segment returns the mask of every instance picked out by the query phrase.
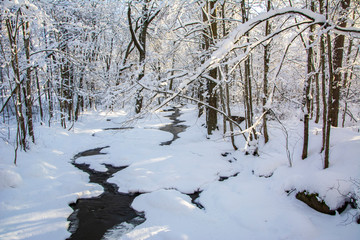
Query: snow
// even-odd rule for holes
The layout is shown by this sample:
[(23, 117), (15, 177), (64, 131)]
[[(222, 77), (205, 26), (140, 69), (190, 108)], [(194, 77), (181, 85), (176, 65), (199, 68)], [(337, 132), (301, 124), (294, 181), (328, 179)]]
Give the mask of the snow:
[(6, 169), (0, 169), (0, 189), (4, 189), (9, 187), (14, 188), (18, 187), (21, 184), (22, 180), (21, 176), (16, 172), (14, 170)]
[[(198, 119), (196, 107), (191, 105), (181, 108), (180, 120), (189, 127), (170, 146), (160, 146), (160, 143), (172, 139), (172, 134), (157, 129), (171, 122), (166, 116), (172, 112), (157, 112), (132, 122), (133, 129), (117, 130), (102, 129), (119, 127), (128, 117), (126, 112), (108, 113), (95, 111), (84, 113), (70, 132), (57, 126), (36, 126), (37, 143), (27, 152), (19, 152), (18, 165), (13, 166), (13, 150), (10, 144), (0, 142), (0, 239), (64, 239), (69, 237), (67, 217), (73, 212), (68, 204), (80, 197), (98, 196), (104, 190), (98, 185), (89, 183), (88, 175), (71, 165), (74, 155), (84, 150), (108, 146), (101, 151), (102, 155), (77, 158), (78, 163), (85, 162), (98, 171), (105, 171), (104, 163), (128, 167), (116, 173), (109, 181), (118, 184), (120, 192), (144, 192), (133, 200), (132, 208), (145, 213), (146, 221), (138, 226), (123, 223), (108, 231), (103, 239), (300, 239), (359, 239), (360, 227), (350, 219), (355, 210), (347, 209), (344, 213), (331, 216), (317, 212), (295, 198), (296, 191), (316, 192), (333, 209), (340, 207), (348, 193), (358, 191), (350, 179), (360, 179), (360, 134), (350, 128), (332, 128), (330, 167), (324, 171), (321, 153), (321, 126), (312, 123), (308, 158), (301, 161), (302, 136), (302, 122), (292, 119), (283, 122), (289, 134), (289, 149), (291, 153), (293, 167), (289, 167), (282, 128), (275, 122), (269, 122), (270, 140), (266, 145), (259, 143), (259, 157), (245, 156), (243, 152), (233, 150), (229, 138), (224, 139), (219, 131), (209, 137), (203, 125), (204, 119)], [(199, 209), (187, 194), (201, 191), (200, 196), (195, 200), (205, 208)], [(244, 146), (243, 138), (239, 136), (236, 140), (237, 146)], [(220, 182), (220, 177), (230, 177)], [(288, 194), (293, 189), (297, 190)]]

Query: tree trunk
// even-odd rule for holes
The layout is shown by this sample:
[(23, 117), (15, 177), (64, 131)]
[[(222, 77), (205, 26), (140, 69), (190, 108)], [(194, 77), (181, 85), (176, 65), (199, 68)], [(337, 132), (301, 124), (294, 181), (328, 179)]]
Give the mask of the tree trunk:
[[(265, 107), (267, 101), (268, 95), (268, 74), (269, 70), (270, 54), (270, 45), (269, 43), (264, 46), (264, 66), (263, 87), (263, 96), (262, 101), (263, 107), (263, 111), (264, 113), (267, 109)], [(265, 144), (269, 141), (269, 137), (267, 127), (267, 119), (265, 115), (263, 118), (263, 131)], [(269, 35), (271, 31), (271, 26), (269, 21), (266, 21), (265, 26), (265, 36)], [(270, 11), (271, 7), (271, 0), (267, 0), (267, 11)]]
[[(230, 101), (230, 99), (229, 86), (227, 82), (225, 86), (226, 100), (227, 112), (228, 116), (231, 116)], [(233, 135), (234, 130), (232, 122), (229, 121), (229, 126), (231, 134), (230, 136), (231, 138), (231, 142), (234, 149), (235, 150), (239, 149), (238, 148), (235, 143), (235, 139), (234, 134)]]
[(200, 102), (198, 103), (198, 118), (200, 118), (204, 112), (204, 107), (202, 103), (201, 103), (199, 103), (205, 101), (204, 100), (204, 85), (202, 81), (202, 79), (200, 79), (199, 82), (199, 84), (197, 92), (198, 98)]
[[(79, 93), (78, 92), (77, 97), (75, 112), (74, 117), (75, 117), (75, 121), (77, 121), (81, 111), (83, 110), (84, 106), (84, 97)], [(83, 74), (81, 73), (79, 80), (79, 86), (78, 86), (80, 90), (83, 89)]]
[[(222, 111), (226, 113), (227, 111), (226, 106), (226, 102), (223, 86), (222, 84), (220, 85), (219, 86), (220, 99), (221, 107)], [(223, 134), (225, 135), (227, 130), (226, 121), (227, 120), (226, 116), (223, 116)]]
[[(342, 127), (346, 126), (345, 125), (345, 122), (348, 105), (348, 98), (350, 91), (351, 82), (353, 74), (353, 66), (351, 66), (350, 71), (349, 71), (346, 71), (344, 75), (343, 87), (344, 91), (346, 88), (345, 99), (344, 97), (345, 104), (343, 112), (342, 121)], [(349, 39), (346, 61), (347, 66), (351, 65), (350, 64), (350, 56), (352, 51), (353, 43), (353, 39)], [(354, 59), (354, 63), (357, 58), (359, 52), (359, 48), (357, 48), (356, 53)], [(352, 19), (355, 20), (355, 13), (354, 11)], [(353, 26), (355, 24), (352, 24), (352, 28)], [(349, 72), (350, 72), (350, 76), (349, 73)]]
[[(312, 81), (313, 77), (313, 68), (312, 70), (313, 62), (313, 49), (312, 45), (314, 41), (313, 32), (315, 27), (311, 26), (310, 29), (310, 33), (307, 52), (307, 78), (304, 84), (303, 97), (302, 108), (303, 112), (304, 132), (303, 138), (304, 138), (303, 142), (302, 159), (303, 159), (307, 158), (308, 152), (309, 131), (310, 109), (311, 100), (310, 91)], [(310, 7), (313, 12), (314, 10), (314, 1), (311, 1), (311, 5)]]
[(320, 119), (320, 88), (319, 73), (317, 72), (315, 76), (315, 87), (316, 97), (315, 102), (316, 106), (315, 117), (315, 123), (318, 123)]
[[(326, 128), (324, 148), (324, 169), (328, 168), (329, 166), (330, 140), (330, 135), (332, 119), (333, 114), (331, 113), (332, 103), (333, 85), (334, 74), (333, 71), (333, 64), (332, 51), (331, 38), (329, 34), (329, 33), (326, 34), (327, 42), (328, 66), (329, 75), (328, 90), (328, 102), (327, 106), (328, 108), (327, 113), (326, 124)], [(326, 8), (326, 16), (328, 16), (329, 6), (327, 3)]]
[[(139, 81), (144, 77), (145, 73), (146, 46), (147, 36), (147, 30), (149, 25), (160, 12), (159, 8), (155, 13), (150, 16), (149, 13), (149, 5), (152, 0), (143, 0), (142, 15), (141, 14), (140, 24), (141, 24), (139, 28), (140, 30), (138, 38), (136, 34), (137, 27), (135, 31), (132, 25), (131, 12), (131, 3), (128, 4), (128, 11), (127, 13), (129, 28), (132, 40), (139, 53), (139, 65), (141, 70), (137, 79)], [(143, 89), (137, 91), (135, 98), (135, 112), (140, 113), (143, 103), (143, 97), (141, 93)]]
[[(215, 129), (216, 131), (217, 123), (217, 113), (214, 109), (210, 108), (206, 108), (206, 109), (207, 132), (210, 136)], [(207, 81), (208, 102), (209, 105), (215, 108), (217, 108), (217, 94), (215, 90), (216, 83), (210, 80)], [(209, 74), (213, 79), (217, 79), (217, 69), (212, 69)]]
[(60, 91), (61, 100), (60, 98), (61, 119), (61, 123), (62, 127), (66, 128), (66, 114), (67, 116), (67, 120), (70, 121), (72, 120), (73, 101), (72, 82), (73, 82), (72, 69), (69, 62), (64, 58), (62, 62), (63, 63), (61, 67), (61, 83)]
[(30, 137), (31, 137), (33, 143), (35, 143), (35, 140), (33, 126), (32, 105), (33, 105), (32, 101), (31, 80), (30, 56), (30, 37), (29, 22), (25, 22), (22, 26), (23, 32), (24, 50), (25, 48), (26, 61), (27, 65), (26, 70), (26, 82), (25, 80), (26, 88), (26, 94), (24, 94), (25, 100), (26, 111), (27, 121), (28, 132)]
[(39, 80), (38, 73), (37, 69), (35, 69), (36, 83), (38, 98), (39, 107), (40, 115), (41, 122), (45, 121), (44, 120), (43, 110), (41, 98), (41, 90)]
[(326, 128), (325, 139), (325, 144), (324, 149), (325, 153), (324, 160), (324, 169), (328, 168), (329, 166), (329, 159), (330, 139), (330, 135), (332, 119), (333, 114), (331, 113), (332, 103), (332, 98), (333, 100), (332, 94), (334, 89), (332, 89), (334, 76), (333, 71), (333, 65), (331, 53), (331, 39), (329, 34), (327, 34), (328, 54), (328, 58), (329, 68), (328, 66), (329, 72), (329, 83), (328, 92), (329, 90), (328, 97), (328, 111)]
[[(332, 84), (332, 99), (330, 109), (331, 121), (331, 125), (337, 127), (338, 125), (339, 102), (340, 100), (340, 91), (342, 78), (341, 67), (342, 69), (344, 41), (345, 36), (341, 34), (342, 35), (335, 34), (334, 45), (333, 60), (334, 78)], [(350, 6), (350, 0), (341, 0), (340, 3), (340, 20), (339, 27), (346, 27), (346, 20), (345, 13), (346, 9)]]
[[(245, 59), (244, 64), (244, 102), (246, 113), (246, 119), (247, 127), (251, 127), (253, 124), (253, 117), (252, 94), (252, 85), (251, 80), (252, 82), (251, 69), (251, 55)], [(254, 127), (250, 133), (249, 131), (249, 137), (247, 142), (247, 146), (251, 146), (250, 151), (246, 151), (245, 155), (246, 154), (258, 155), (257, 143), (256, 142), (254, 146), (253, 139), (257, 140), (257, 137), (255, 128)], [(245, 0), (241, 0), (241, 4), (242, 20), (244, 23), (248, 21), (249, 7), (245, 5)], [(247, 37), (247, 41), (249, 44), (249, 38), (248, 40), (249, 33), (245, 33), (245, 37)]]
[[(323, 152), (325, 148), (326, 139), (326, 135), (327, 115), (327, 110), (326, 89), (326, 85), (325, 60), (326, 62), (325, 53), (325, 43), (326, 39), (323, 33), (320, 37), (320, 43), (319, 50), (320, 58), (321, 78), (321, 88), (322, 94), (321, 92), (323, 107), (323, 112), (322, 116), (323, 120), (322, 135), (322, 145), (321, 152)], [(324, 2), (325, 1), (321, 0), (319, 2), (319, 6), (320, 14), (324, 14)]]
[[(14, 73), (14, 77), (16, 92), (16, 97), (14, 101), (14, 106), (15, 108), (19, 133), (17, 137), (23, 150), (26, 151), (27, 147), (26, 140), (26, 129), (24, 117), (22, 110), (22, 103), (21, 86), (22, 82), (20, 76), (20, 70), (19, 66), (18, 53), (17, 38), (18, 34), (19, 26), (17, 25), (18, 19), (16, 21), (15, 26), (13, 26), (10, 19), (7, 19), (6, 22), (7, 31), (12, 54), (11, 61), (12, 68)], [(20, 14), (18, 10), (16, 17), (18, 18)]]
[[(202, 30), (202, 37), (203, 37), (201, 45), (202, 50), (206, 52), (209, 48), (210, 47), (210, 43), (209, 36), (210, 34), (207, 27), (204, 27)], [(198, 92), (198, 98), (202, 103), (204, 100), (204, 92), (205, 94), (204, 88), (204, 84), (203, 79), (200, 79), (199, 81)], [(202, 13), (202, 20), (205, 25), (209, 20), (208, 19), (208, 3), (206, 2), (205, 6), (201, 9)], [(204, 105), (200, 103), (198, 103), (198, 117), (201, 117), (204, 112)], [(201, 63), (202, 65), (205, 61), (205, 57), (201, 59)]]
[[(205, 32), (204, 37), (203, 50), (208, 51), (210, 47), (210, 45), (214, 44), (218, 36), (217, 29), (217, 19), (216, 21), (217, 14), (216, 5), (216, 1), (206, 1), (206, 5), (202, 12), (203, 16), (203, 20), (205, 24), (210, 24), (209, 30), (207, 34)], [(207, 102), (212, 108), (210, 108), (206, 107), (206, 118), (207, 132), (210, 136), (215, 129), (216, 131), (217, 123), (217, 112), (213, 108), (218, 108), (217, 107), (217, 94), (215, 88), (217, 84), (213, 81), (208, 79), (206, 84), (207, 96)], [(209, 71), (209, 76), (213, 79), (218, 79), (218, 69), (216, 68)]]

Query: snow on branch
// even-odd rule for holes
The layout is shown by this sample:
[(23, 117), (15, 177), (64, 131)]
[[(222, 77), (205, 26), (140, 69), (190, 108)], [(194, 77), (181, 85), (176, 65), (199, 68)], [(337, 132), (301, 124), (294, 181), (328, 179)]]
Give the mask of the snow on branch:
[[(193, 74), (188, 77), (183, 79), (182, 83), (178, 86), (178, 91), (169, 97), (161, 104), (154, 110), (157, 110), (161, 108), (178, 96), (179, 94), (183, 93), (187, 86), (197, 80), (206, 72), (214, 68), (219, 66), (220, 62), (226, 57), (229, 52), (238, 47), (237, 45), (236, 45), (241, 38), (242, 37), (261, 23), (272, 18), (279, 16), (290, 14), (298, 14), (310, 20), (308, 21), (298, 23), (291, 26), (292, 27), (298, 26), (305, 23), (311, 25), (317, 24), (321, 25), (325, 25), (329, 29), (335, 29), (343, 31), (353, 32), (360, 32), (360, 29), (354, 28), (338, 28), (335, 24), (327, 22), (326, 17), (323, 15), (312, 11), (307, 9), (300, 9), (292, 7), (288, 7), (280, 9), (274, 10), (261, 14), (245, 23), (239, 24), (239, 26), (228, 35), (228, 38), (222, 41), (218, 42), (217, 49), (211, 54), (210, 58), (206, 61), (193, 72)], [(254, 45), (257, 46), (264, 41), (260, 41)], [(281, 32), (284, 30), (279, 30), (277, 34)], [(241, 59), (247, 57), (242, 55)], [(272, 37), (276, 34), (274, 33), (270, 36)], [(268, 40), (267, 36), (265, 39)]]

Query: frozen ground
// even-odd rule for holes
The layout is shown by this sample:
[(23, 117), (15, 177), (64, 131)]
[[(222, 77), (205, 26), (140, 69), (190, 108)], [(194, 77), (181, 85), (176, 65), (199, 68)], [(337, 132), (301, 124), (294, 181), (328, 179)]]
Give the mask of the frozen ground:
[[(203, 121), (196, 118), (196, 109), (185, 106), (180, 117), (188, 127), (170, 146), (159, 146), (160, 143), (172, 139), (172, 134), (157, 129), (172, 121), (165, 117), (170, 112), (161, 112), (133, 122), (134, 129), (106, 131), (102, 129), (120, 127), (126, 116), (125, 112), (111, 113), (90, 112), (83, 115), (72, 132), (56, 127), (36, 127), (37, 144), (31, 146), (31, 152), (19, 152), (18, 165), (13, 167), (13, 147), (2, 141), (0, 147), (0, 239), (64, 239), (69, 237), (67, 217), (73, 212), (68, 205), (79, 197), (96, 196), (103, 190), (100, 186), (88, 183), (88, 175), (75, 168), (70, 162), (76, 153), (97, 147), (110, 146), (102, 151), (109, 154), (77, 159), (90, 163), (92, 168), (105, 171), (103, 163), (129, 167), (117, 173), (110, 181), (117, 184), (121, 192), (145, 192), (134, 200), (132, 207), (145, 213), (146, 221), (134, 228), (125, 224), (114, 228), (106, 234), (106, 239), (293, 239), (358, 239), (360, 235), (360, 226), (351, 221), (355, 210), (347, 209), (344, 213), (331, 216), (316, 212), (295, 198), (295, 192), (288, 195), (285, 191), (296, 189), (318, 192), (330, 207), (335, 208), (342, 204), (345, 195), (354, 190), (350, 180), (360, 178), (360, 134), (352, 129), (334, 129), (332, 133), (330, 169), (322, 170), (322, 159), (319, 153), (321, 141), (321, 126), (313, 125), (308, 159), (300, 160), (302, 123), (297, 120), (284, 122), (288, 130), (293, 167), (289, 168), (283, 133), (277, 123), (270, 123), (270, 143), (260, 146), (260, 157), (246, 156), (240, 151), (233, 151), (229, 139), (225, 139), (218, 133), (207, 139)], [(200, 196), (197, 200), (204, 208), (198, 208), (187, 194), (201, 190)], [(236, 144), (243, 146), (239, 136)], [(218, 180), (227, 176), (233, 176), (223, 181)], [(2, 129), (3, 135), (7, 129)]]

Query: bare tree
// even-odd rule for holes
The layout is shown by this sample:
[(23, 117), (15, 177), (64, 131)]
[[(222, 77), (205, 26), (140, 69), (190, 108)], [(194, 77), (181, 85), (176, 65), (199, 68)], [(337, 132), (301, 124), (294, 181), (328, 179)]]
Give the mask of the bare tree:
[(32, 98), (33, 100), (32, 91), (32, 78), (30, 58), (30, 32), (29, 23), (28, 21), (24, 19), (24, 23), (22, 25), (23, 34), (23, 38), (25, 53), (27, 66), (26, 69), (26, 77), (25, 86), (23, 89), (24, 94), (25, 98), (26, 113), (27, 119), (27, 126), (29, 135), (34, 143), (35, 143), (34, 129), (33, 124), (32, 107), (33, 103)]
[[(340, 103), (340, 89), (342, 85), (342, 75), (341, 70), (343, 61), (344, 49), (345, 36), (342, 34), (335, 34), (333, 55), (333, 59), (334, 79), (331, 86), (332, 90), (332, 99), (330, 109), (331, 121), (331, 125), (337, 127), (338, 125), (339, 101)], [(347, 24), (346, 12), (350, 5), (350, 0), (341, 0), (339, 3), (340, 6), (339, 11), (340, 11), (339, 16), (339, 20), (338, 27), (345, 28)]]
[[(326, 137), (327, 116), (327, 108), (326, 87), (326, 68), (325, 64), (326, 60), (325, 43), (326, 39), (324, 34), (323, 33), (320, 37), (319, 51), (320, 57), (321, 80), (322, 98), (323, 108), (323, 113), (322, 117), (323, 121), (322, 136), (322, 147), (321, 152), (325, 149)], [(319, 2), (319, 6), (320, 14), (323, 14), (325, 9), (324, 1), (320, 0)]]
[[(137, 79), (138, 82), (144, 77), (145, 73), (145, 68), (146, 48), (147, 34), (148, 28), (150, 24), (160, 12), (160, 9), (156, 9), (154, 5), (150, 6), (151, 0), (141, 0), (142, 7), (140, 19), (139, 18), (136, 22), (140, 20), (139, 32), (138, 36), (136, 36), (135, 28), (133, 27), (133, 23), (131, 15), (131, 2), (129, 2), (128, 7), (128, 20), (129, 28), (132, 40), (135, 46), (139, 53), (139, 65), (141, 69)], [(136, 99), (135, 110), (136, 113), (140, 113), (143, 103), (143, 97), (141, 93), (143, 89), (142, 88), (137, 91), (135, 99)]]
[[(205, 52), (207, 52), (211, 49), (209, 48), (214, 45), (216, 40), (218, 37), (218, 30), (216, 16), (217, 18), (217, 10), (216, 5), (217, 1), (212, 1), (206, 0), (204, 6), (202, 10), (203, 21), (205, 25), (205, 28), (203, 32), (203, 42), (202, 47)], [(217, 112), (212, 109), (217, 107), (217, 93), (215, 89), (216, 85), (217, 85), (215, 81), (218, 77), (218, 68), (214, 68), (209, 70), (209, 79), (206, 80), (206, 101), (209, 105), (213, 107), (211, 108), (206, 107), (206, 118), (207, 132), (210, 136), (215, 129), (216, 131), (217, 123)]]
[[(244, 72), (243, 76), (244, 88), (244, 101), (246, 116), (246, 123), (248, 128), (253, 125), (253, 111), (252, 88), (252, 77), (251, 54), (244, 59)], [(247, 145), (255, 145), (248, 149), (251, 151), (246, 151), (246, 155), (250, 153), (254, 155), (258, 155), (257, 143), (254, 143), (253, 140), (257, 141), (256, 129), (252, 127), (252, 131), (250, 131), (248, 136)], [(241, 9), (242, 19), (243, 23), (248, 22), (249, 18), (249, 14), (250, 5), (246, 4), (245, 0), (241, 0)], [(246, 42), (249, 43), (249, 32), (245, 33)]]
[[(308, 152), (309, 130), (310, 110), (311, 98), (310, 91), (311, 85), (313, 78), (313, 49), (312, 45), (314, 41), (314, 35), (313, 37), (314, 28), (313, 24), (310, 28), (309, 38), (307, 52), (307, 78), (305, 82), (304, 81), (303, 100), (302, 104), (303, 116), (304, 128), (303, 143), (302, 158), (303, 159), (307, 158)], [(315, 5), (314, 1), (311, 1), (310, 6), (310, 10), (314, 12)]]
[[(20, 9), (18, 9), (15, 14), (15, 17), (11, 19), (9, 17), (5, 20), (7, 31), (11, 52), (11, 63), (12, 69), (14, 73), (14, 82), (15, 84), (13, 92), (15, 94), (14, 99), (14, 107), (16, 112), (17, 124), (17, 144), (18, 142), (25, 152), (27, 147), (26, 138), (27, 134), (26, 131), (25, 120), (22, 109), (23, 107), (22, 99), (23, 97), (21, 93), (22, 85), (23, 82), (20, 76), (19, 55), (18, 56), (19, 51), (18, 46), (18, 38), (20, 29), (21, 13)], [(12, 85), (10, 81), (10, 87)]]
[[(264, 45), (264, 57), (263, 55), (264, 62), (264, 66), (263, 87), (263, 97), (262, 101), (263, 107), (263, 112), (267, 111), (266, 110), (265, 106), (267, 101), (268, 95), (268, 76), (269, 72), (270, 54), (270, 43), (268, 43)], [(269, 141), (269, 138), (267, 126), (267, 122), (266, 115), (263, 119), (263, 131), (265, 144)], [(267, 20), (265, 24), (265, 36), (269, 35), (271, 31), (271, 25), (269, 20)], [(270, 11), (271, 7), (271, 0), (267, 0), (267, 11)]]

